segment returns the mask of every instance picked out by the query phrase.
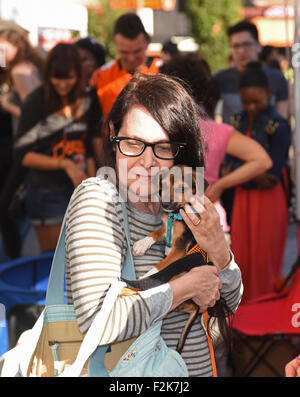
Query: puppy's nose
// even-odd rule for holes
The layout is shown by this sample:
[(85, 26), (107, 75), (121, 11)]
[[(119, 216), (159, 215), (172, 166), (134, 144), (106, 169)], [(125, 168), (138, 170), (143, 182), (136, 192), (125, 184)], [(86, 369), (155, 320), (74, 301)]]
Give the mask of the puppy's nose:
[(169, 212), (173, 212), (179, 209), (181, 205), (181, 203), (175, 202), (162, 202), (162, 206), (163, 210)]

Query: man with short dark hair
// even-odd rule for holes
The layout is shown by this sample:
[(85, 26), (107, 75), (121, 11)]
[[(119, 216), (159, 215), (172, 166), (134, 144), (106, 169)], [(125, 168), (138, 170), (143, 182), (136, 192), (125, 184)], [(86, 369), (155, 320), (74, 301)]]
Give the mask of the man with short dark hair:
[(116, 47), (119, 54), (119, 58), (111, 61), (95, 71), (90, 82), (91, 86), (96, 88), (104, 118), (108, 114), (117, 96), (129, 81), (135, 72), (140, 72), (146, 74), (154, 74), (158, 73), (161, 62), (159, 58), (146, 57), (146, 53), (150, 39), (139, 17), (133, 13), (127, 13), (119, 17), (114, 26), (113, 35)]
[[(258, 32), (256, 26), (252, 23), (248, 21), (242, 21), (229, 28), (227, 32), (229, 39), (232, 57), (232, 60), (235, 66), (220, 71), (214, 77), (218, 94), (223, 103), (222, 110), (222, 116), (223, 122), (230, 123), (231, 117), (242, 110), (238, 89), (239, 74), (243, 71), (248, 63), (254, 61), (259, 61), (259, 55), (261, 50), (261, 46), (259, 42)], [(278, 70), (264, 67), (264, 71), (268, 78), (272, 92), (271, 102), (275, 105), (276, 109), (284, 118), (288, 118), (288, 87), (287, 82), (282, 73)]]

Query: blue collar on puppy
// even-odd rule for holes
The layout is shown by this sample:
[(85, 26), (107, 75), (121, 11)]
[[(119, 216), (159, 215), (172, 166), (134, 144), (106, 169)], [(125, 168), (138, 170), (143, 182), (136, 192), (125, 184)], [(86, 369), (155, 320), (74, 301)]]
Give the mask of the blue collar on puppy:
[[(179, 212), (179, 211), (175, 213), (173, 212), (168, 213), (167, 234), (164, 237), (164, 241), (167, 247), (172, 247), (172, 239), (173, 225), (174, 221), (183, 221), (183, 219)], [(199, 218), (200, 216), (196, 211), (195, 213)]]
[(171, 212), (169, 213), (168, 214), (167, 232), (166, 235), (164, 237), (164, 241), (167, 247), (172, 247), (172, 237), (173, 225), (174, 221), (179, 220), (177, 221), (182, 221), (183, 219), (179, 212), (175, 213)]

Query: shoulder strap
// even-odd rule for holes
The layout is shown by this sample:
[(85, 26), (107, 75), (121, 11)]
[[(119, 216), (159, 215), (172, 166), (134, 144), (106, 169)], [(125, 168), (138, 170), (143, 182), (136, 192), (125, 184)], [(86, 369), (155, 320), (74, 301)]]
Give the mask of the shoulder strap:
[[(109, 345), (98, 346), (101, 326), (105, 323), (110, 313), (120, 291), (126, 284), (120, 281), (116, 281), (110, 288), (106, 296), (100, 311), (96, 316), (86, 335), (82, 343), (75, 362), (61, 374), (62, 377), (69, 376), (80, 376), (81, 371), (84, 364), (89, 357), (89, 370), (90, 376), (100, 376), (104, 377), (109, 375), (104, 365), (104, 357)], [(62, 225), (60, 234), (53, 260), (49, 280), (46, 298), (46, 305), (64, 304), (64, 282), (65, 260), (65, 223), (67, 210)], [(136, 279), (130, 243), (130, 235), (126, 207), (124, 202), (121, 202), (124, 222), (125, 237), (127, 246), (126, 255), (122, 271), (122, 277), (127, 277)]]
[(124, 223), (125, 236), (127, 245), (127, 250), (125, 259), (121, 274), (124, 279), (132, 280), (136, 280), (136, 276), (135, 272), (133, 259), (131, 250), (130, 235), (128, 220), (126, 206), (124, 202), (125, 201), (121, 201)]
[(60, 234), (54, 255), (51, 267), (48, 284), (46, 296), (46, 306), (53, 305), (57, 305), (64, 304), (64, 284), (65, 262), (65, 222), (66, 214), (65, 214), (61, 229)]
[[(123, 282), (117, 281), (112, 284), (107, 293), (100, 311), (97, 313), (82, 342), (76, 359), (72, 365), (64, 370), (60, 377), (79, 377), (85, 363), (97, 349), (102, 332), (116, 300), (123, 287), (127, 285)], [(103, 371), (99, 376), (107, 376), (107, 372), (104, 365), (104, 355), (108, 346), (106, 344), (104, 349), (99, 350), (101, 354), (94, 357), (101, 359), (101, 364), (97, 368), (101, 367)], [(95, 374), (91, 374), (92, 377)]]
[[(51, 268), (46, 296), (46, 306), (51, 305), (57, 305), (64, 304), (65, 300), (64, 295), (64, 285), (65, 263), (65, 226), (67, 210), (64, 217), (56, 249), (54, 255)], [(131, 251), (130, 236), (127, 214), (125, 203), (121, 201), (124, 223), (125, 236), (127, 245), (126, 255), (121, 274), (123, 278), (133, 280), (137, 279), (136, 278), (133, 259)]]

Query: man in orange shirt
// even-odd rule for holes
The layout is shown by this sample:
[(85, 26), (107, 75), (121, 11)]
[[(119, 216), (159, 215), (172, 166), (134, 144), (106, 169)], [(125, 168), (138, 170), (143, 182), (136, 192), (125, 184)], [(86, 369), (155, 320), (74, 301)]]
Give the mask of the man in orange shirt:
[(146, 74), (154, 74), (158, 73), (161, 60), (158, 58), (147, 57), (146, 53), (150, 38), (145, 29), (139, 17), (133, 13), (126, 13), (117, 19), (114, 28), (113, 35), (116, 47), (119, 54), (119, 58), (111, 61), (96, 70), (92, 76), (90, 83), (92, 87), (96, 88), (104, 119), (106, 118), (116, 98), (132, 77), (136, 71)]

